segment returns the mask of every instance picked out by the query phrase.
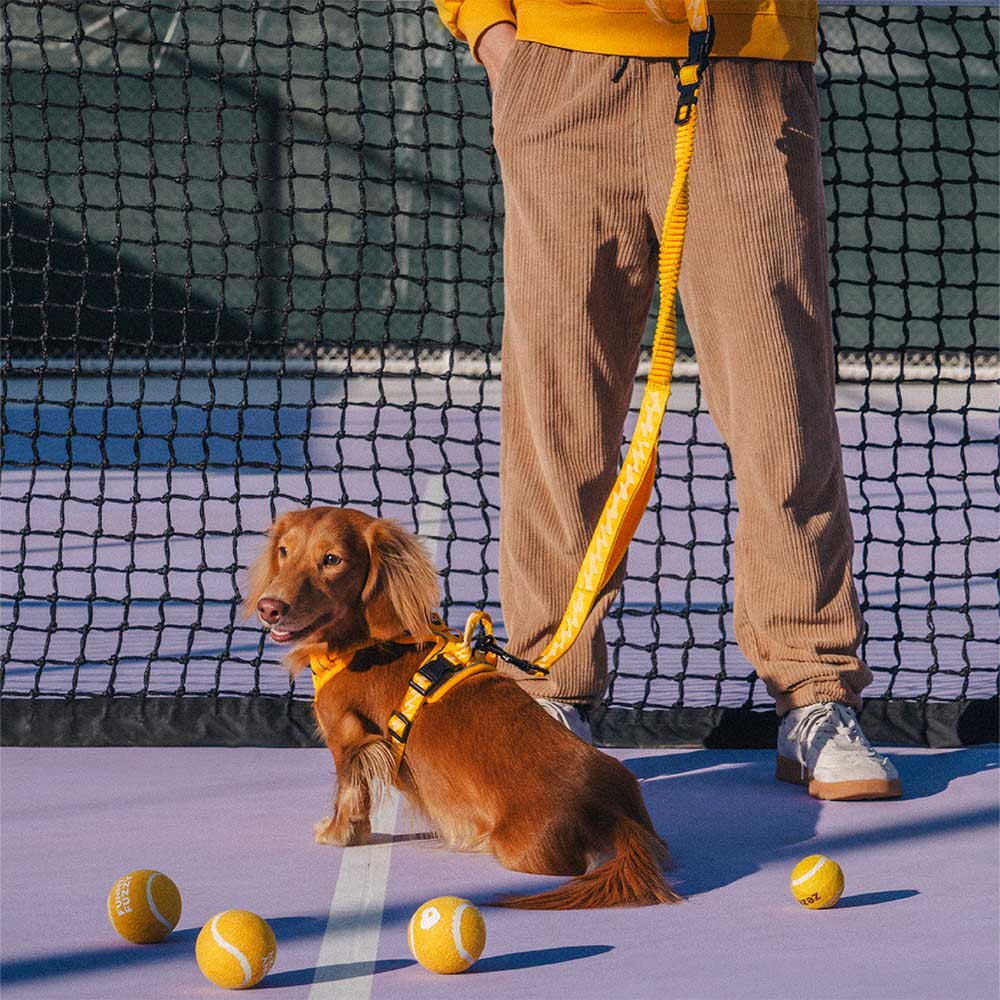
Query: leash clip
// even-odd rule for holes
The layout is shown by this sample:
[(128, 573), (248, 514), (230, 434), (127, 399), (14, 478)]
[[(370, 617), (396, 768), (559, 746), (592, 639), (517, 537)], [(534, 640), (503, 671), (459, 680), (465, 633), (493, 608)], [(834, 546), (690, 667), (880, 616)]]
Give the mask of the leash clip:
[(678, 73), (678, 86), (679, 96), (674, 122), (678, 125), (686, 125), (690, 119), (693, 109), (697, 102), (702, 76), (708, 65), (709, 56), (714, 42), (715, 32), (714, 18), (708, 15), (706, 30), (689, 33), (688, 56)]
[(497, 640), (492, 633), (492, 624), (487, 628), (482, 621), (477, 621), (475, 625), (470, 644), (472, 649), (488, 657), (501, 660), (532, 676), (539, 677), (546, 677), (549, 673), (548, 669), (509, 653)]

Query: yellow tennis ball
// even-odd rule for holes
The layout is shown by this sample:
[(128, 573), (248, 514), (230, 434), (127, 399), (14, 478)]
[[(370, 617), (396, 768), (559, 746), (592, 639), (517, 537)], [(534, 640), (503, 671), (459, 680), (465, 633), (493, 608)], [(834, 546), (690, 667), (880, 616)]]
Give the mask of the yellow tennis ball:
[(134, 871), (118, 879), (110, 890), (107, 903), (109, 920), (116, 931), (125, 939), (134, 943), (152, 943), (160, 941), (168, 935), (178, 923), (181, 912), (181, 897), (176, 885), (169, 877), (157, 871), (144, 869)]
[(804, 906), (811, 909), (822, 909), (834, 907), (841, 897), (844, 889), (844, 878), (843, 871), (837, 863), (822, 855), (810, 855), (798, 863), (791, 873), (790, 886), (793, 896)]
[(254, 986), (266, 976), (273, 966), (276, 956), (276, 941), (270, 926), (260, 917), (249, 911), (234, 909), (215, 914), (202, 928), (196, 942), (196, 959), (201, 972), (214, 984), (229, 989), (240, 989)]
[(451, 974), (465, 971), (478, 960), (485, 946), (486, 928), (482, 915), (472, 903), (464, 899), (451, 896), (442, 896), (430, 900), (417, 909), (411, 918), (408, 928), (409, 947), (416, 960), (429, 971), (442, 974)]

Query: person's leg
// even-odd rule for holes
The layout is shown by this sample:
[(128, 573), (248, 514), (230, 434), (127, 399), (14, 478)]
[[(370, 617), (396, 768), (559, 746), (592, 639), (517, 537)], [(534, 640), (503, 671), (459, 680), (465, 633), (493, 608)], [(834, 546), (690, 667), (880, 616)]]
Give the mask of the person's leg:
[[(689, 227), (681, 278), (681, 297), (695, 344), (701, 383), (714, 419), (732, 454), (740, 512), (735, 547), (735, 631), (741, 648), (776, 701), (779, 714), (821, 701), (842, 702), (857, 709), (872, 673), (856, 655), (862, 626), (851, 569), (853, 540), (834, 405), (834, 364), (828, 291), (825, 217), (818, 137), (819, 125), (813, 67), (804, 63), (722, 59), (709, 67), (703, 94), (691, 177)], [(647, 63), (646, 107), (664, 146), (672, 146), (673, 78), (669, 65)], [(661, 216), (670, 176), (651, 179), (651, 216)]]
[[(636, 97), (630, 77), (613, 80), (621, 59), (518, 42), (502, 75), (494, 103), (495, 144), (501, 161), (505, 204), (504, 280), (505, 316), (502, 353), (500, 583), (504, 620), (512, 653), (529, 658), (539, 655), (559, 624), (591, 535), (615, 476), (653, 279), (652, 239), (636, 140)], [(620, 584), (623, 568), (602, 595), (575, 645), (556, 663), (548, 679), (535, 680), (513, 673), (531, 695), (588, 705), (601, 696), (605, 687), (607, 654), (601, 622)]]

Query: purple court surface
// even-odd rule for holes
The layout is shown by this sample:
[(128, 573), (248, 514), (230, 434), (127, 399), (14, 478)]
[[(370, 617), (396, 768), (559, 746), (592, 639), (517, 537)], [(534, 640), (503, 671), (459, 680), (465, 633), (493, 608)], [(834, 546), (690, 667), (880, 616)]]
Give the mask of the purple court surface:
[[(677, 864), (671, 879), (689, 900), (680, 906), (582, 912), (536, 913), (485, 908), (488, 936), (485, 954), (469, 973), (439, 978), (416, 965), (407, 949), (406, 924), (415, 907), (433, 895), (456, 894), (485, 905), (500, 894), (553, 884), (553, 880), (507, 872), (487, 855), (454, 855), (422, 836), (422, 824), (391, 800), (376, 817), (382, 832), (373, 845), (343, 850), (313, 844), (310, 827), (325, 813), (333, 775), (326, 751), (238, 749), (6, 749), (2, 756), (2, 991), (3, 999), (150, 1000), (223, 995), (202, 977), (193, 959), (197, 930), (214, 912), (231, 907), (251, 908), (269, 920), (279, 943), (277, 966), (256, 990), (264, 996), (318, 1000), (481, 998), (686, 998), (877, 998), (991, 1000), (998, 996), (997, 748), (981, 747), (954, 751), (893, 750), (908, 795), (901, 802), (821, 803), (773, 779), (773, 751), (616, 751), (640, 780), (654, 820), (671, 845)], [(179, 928), (161, 945), (135, 946), (120, 940), (107, 923), (104, 897), (117, 876), (138, 867), (156, 867), (176, 880), (184, 899)], [(838, 860), (846, 872), (847, 892), (834, 910), (815, 912), (802, 909), (788, 893), (789, 871), (801, 857), (819, 851)]]

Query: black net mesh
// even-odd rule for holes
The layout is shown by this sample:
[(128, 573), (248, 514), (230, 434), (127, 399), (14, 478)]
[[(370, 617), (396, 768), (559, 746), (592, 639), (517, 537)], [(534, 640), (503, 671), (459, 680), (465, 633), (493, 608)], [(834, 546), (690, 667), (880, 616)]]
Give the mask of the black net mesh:
[[(242, 573), (275, 511), (311, 504), (351, 505), (413, 525), (436, 547), (451, 621), (483, 605), (497, 616), (498, 409), (502, 313), (502, 199), (483, 73), (443, 29), (432, 7), (410, 2), (92, 3), (7, 0), (3, 7), (3, 258), (2, 695), (257, 695), (291, 690), (274, 651), (237, 609)], [(856, 570), (868, 631), (863, 652), (877, 676), (870, 695), (941, 702), (996, 696), (999, 631), (997, 609), (997, 16), (989, 8), (826, 8), (819, 61), (841, 426), (858, 545)], [(614, 707), (766, 706), (769, 700), (733, 641), (731, 544), (736, 508), (729, 457), (705, 411), (692, 358), (682, 353), (652, 504), (631, 551), (629, 576), (607, 624), (614, 669), (606, 703)]]

